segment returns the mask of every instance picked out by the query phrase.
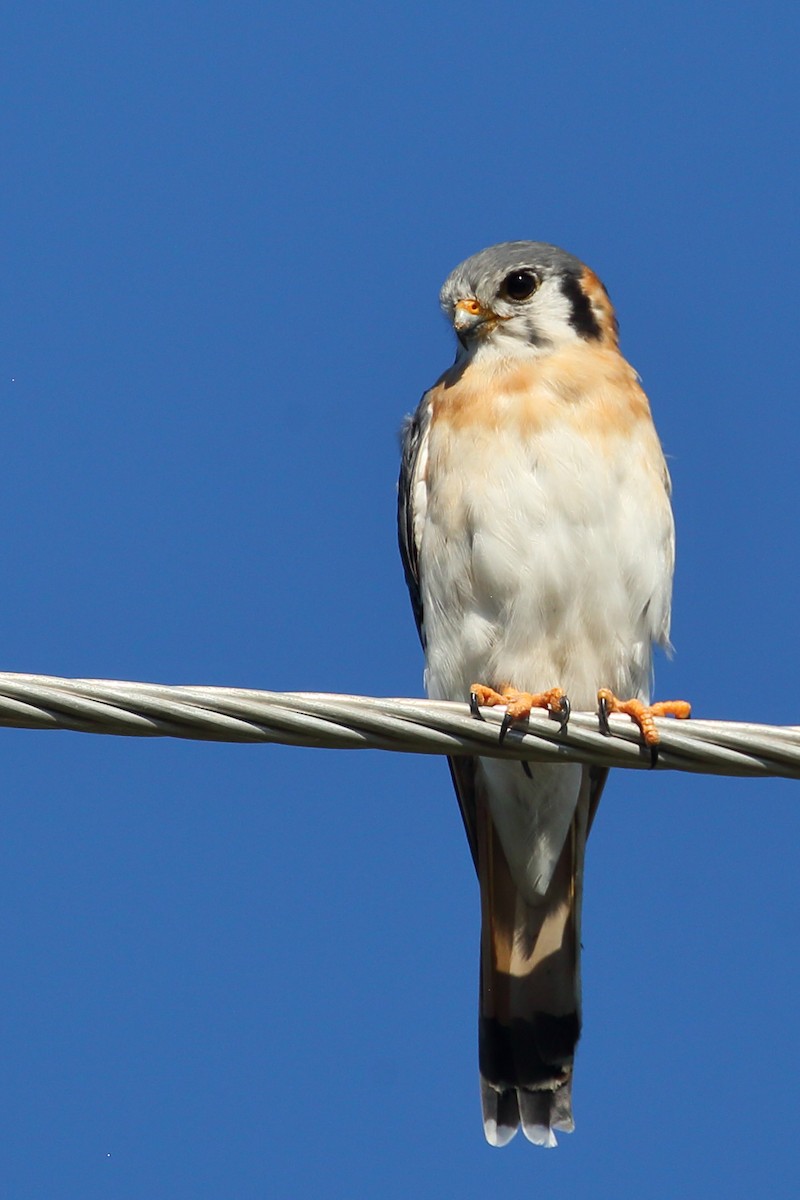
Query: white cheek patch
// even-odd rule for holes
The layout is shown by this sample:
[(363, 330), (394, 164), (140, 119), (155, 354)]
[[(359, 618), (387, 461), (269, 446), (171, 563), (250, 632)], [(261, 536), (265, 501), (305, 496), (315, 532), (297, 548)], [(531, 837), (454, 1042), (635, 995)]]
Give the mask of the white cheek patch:
[(488, 335), (473, 342), (467, 355), (477, 361), (499, 358), (535, 357), (552, 352), (554, 348), (579, 340), (579, 335), (572, 324), (573, 312), (571, 300), (564, 294), (558, 277), (546, 278), (530, 301), (517, 307), (506, 301), (496, 309), (501, 319)]
[(544, 281), (526, 308), (526, 324), (540, 338), (556, 344), (575, 340), (579, 337), (572, 324), (572, 304), (561, 288), (559, 279), (551, 277)]

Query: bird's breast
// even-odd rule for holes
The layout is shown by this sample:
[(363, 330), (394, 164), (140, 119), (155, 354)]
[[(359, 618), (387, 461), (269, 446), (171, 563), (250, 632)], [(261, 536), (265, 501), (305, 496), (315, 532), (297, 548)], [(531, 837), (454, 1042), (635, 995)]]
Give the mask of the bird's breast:
[(666, 637), (672, 564), (672, 527), (666, 471), (646, 400), (630, 367), (617, 353), (593, 353), (594, 368), (579, 354), (511, 365), (504, 371), (469, 368), (445, 377), (428, 395), (430, 412), (425, 451), (425, 515), (420, 538), (420, 574), (428, 651), (428, 688), (432, 695), (461, 699), (473, 680), (537, 690), (559, 685), (569, 692), (578, 708), (593, 705), (597, 686), (647, 688), (651, 638)]

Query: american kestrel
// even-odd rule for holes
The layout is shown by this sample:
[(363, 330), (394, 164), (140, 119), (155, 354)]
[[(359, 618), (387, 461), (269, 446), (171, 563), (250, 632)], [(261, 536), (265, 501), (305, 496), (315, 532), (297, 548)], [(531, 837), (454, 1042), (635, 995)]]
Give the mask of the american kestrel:
[[(405, 571), (426, 660), (426, 691), (434, 698), (507, 707), (501, 735), (540, 705), (565, 723), (571, 709), (629, 712), (649, 745), (658, 741), (652, 715), (689, 715), (682, 701), (649, 706), (653, 643), (668, 647), (674, 543), (669, 476), (648, 403), (635, 372), (619, 352), (616, 318), (606, 290), (596, 275), (573, 256), (549, 244), (521, 241), (493, 246), (464, 261), (446, 280), (439, 299), (458, 336), (455, 362), (425, 395), (405, 431), (399, 491), (399, 536)], [(450, 767), (480, 885), (482, 915), (479, 1038), (482, 1107), (486, 1139), (503, 1146), (521, 1126), (530, 1142), (555, 1146), (555, 1131), (572, 1131), (571, 1083), (575, 1048), (580, 1032), (580, 917), (585, 843), (608, 771), (578, 764), (530, 764), (493, 758), (451, 757)]]

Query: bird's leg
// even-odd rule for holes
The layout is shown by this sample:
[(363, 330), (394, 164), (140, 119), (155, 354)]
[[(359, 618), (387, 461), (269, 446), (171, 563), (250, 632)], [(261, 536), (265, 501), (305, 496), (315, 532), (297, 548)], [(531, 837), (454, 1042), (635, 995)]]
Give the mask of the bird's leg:
[(504, 741), (509, 730), (513, 724), (527, 720), (533, 708), (542, 708), (556, 718), (564, 729), (569, 719), (570, 711), (570, 701), (561, 688), (553, 688), (543, 692), (534, 694), (522, 691), (509, 686), (504, 686), (497, 690), (482, 684), (472, 684), (470, 690), (470, 707), (473, 714), (480, 719), (480, 706), (490, 707), (501, 706), (506, 708), (500, 732), (500, 743)]
[(658, 756), (658, 747), (660, 736), (654, 722), (654, 717), (671, 716), (681, 719), (688, 719), (691, 714), (691, 705), (685, 701), (662, 701), (647, 705), (637, 699), (620, 700), (611, 690), (606, 688), (598, 690), (598, 713), (601, 731), (605, 734), (610, 734), (608, 716), (614, 712), (623, 713), (630, 716), (641, 732), (645, 745), (650, 749), (652, 766), (655, 766)]

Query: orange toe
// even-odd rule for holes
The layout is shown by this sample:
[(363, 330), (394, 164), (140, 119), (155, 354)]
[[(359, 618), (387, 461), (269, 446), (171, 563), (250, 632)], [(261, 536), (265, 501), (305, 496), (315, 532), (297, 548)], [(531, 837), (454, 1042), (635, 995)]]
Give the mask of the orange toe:
[(477, 683), (473, 683), (470, 687), (470, 701), (475, 705), (486, 707), (503, 706), (507, 703), (506, 698), (498, 691), (488, 686)]
[(474, 714), (482, 706), (490, 707), (502, 706), (507, 709), (501, 728), (501, 741), (503, 741), (511, 725), (528, 719), (533, 708), (541, 708), (556, 716), (564, 726), (569, 718), (570, 709), (569, 700), (561, 688), (554, 688), (538, 693), (525, 692), (509, 686), (504, 686), (497, 690), (482, 684), (472, 684), (470, 690), (470, 701)]
[(620, 700), (610, 689), (600, 689), (598, 693), (601, 721), (607, 733), (607, 716), (614, 712), (628, 714), (639, 728), (646, 744), (651, 747), (655, 746), (659, 743), (660, 737), (654, 721), (654, 717), (671, 716), (681, 719), (690, 718), (691, 706), (687, 701), (662, 701), (647, 705), (637, 699)]

